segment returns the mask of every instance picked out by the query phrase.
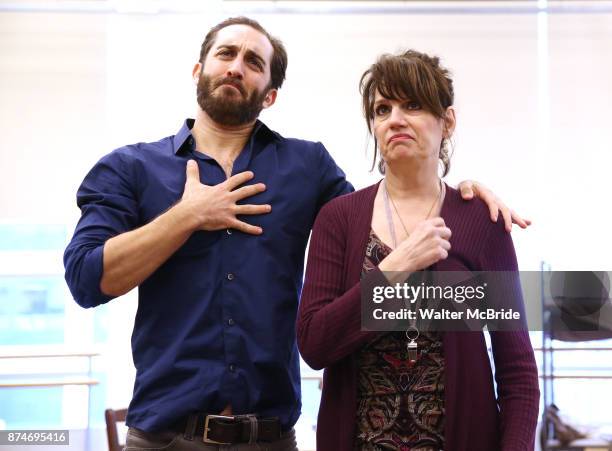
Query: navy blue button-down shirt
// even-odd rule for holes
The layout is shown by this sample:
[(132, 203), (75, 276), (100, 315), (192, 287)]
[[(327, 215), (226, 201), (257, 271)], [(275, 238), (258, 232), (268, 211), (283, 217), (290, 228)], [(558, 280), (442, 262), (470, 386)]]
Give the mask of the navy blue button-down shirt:
[[(263, 227), (264, 233), (258, 237), (234, 230), (198, 231), (139, 287), (139, 300), (132, 338), (133, 359), (137, 370), (133, 397), (127, 419), (128, 425), (148, 431), (164, 430), (194, 411), (218, 413), (230, 402), (235, 413), (253, 413), (280, 418), (284, 429), (290, 428), (298, 419), (301, 407), (299, 361), (295, 338), (295, 319), (302, 282), (304, 255), (311, 227), (321, 206), (334, 197), (351, 191), (352, 187), (321, 143), (284, 138), (258, 121), (249, 140), (235, 161), (233, 175), (250, 169), (256, 175), (249, 183), (265, 182), (266, 191), (246, 199), (244, 203), (271, 204), (270, 214), (244, 217), (245, 221)], [(225, 180), (225, 173), (215, 160), (196, 150), (190, 129), (194, 122), (188, 119), (177, 134), (153, 143), (141, 143), (120, 148), (102, 158), (87, 175), (77, 193), (77, 202), (82, 215), (64, 255), (67, 282), (74, 298), (81, 306), (92, 307), (111, 300), (100, 290), (105, 240), (148, 223), (180, 200), (184, 189), (186, 161), (194, 158), (198, 163), (202, 183), (213, 185)]]

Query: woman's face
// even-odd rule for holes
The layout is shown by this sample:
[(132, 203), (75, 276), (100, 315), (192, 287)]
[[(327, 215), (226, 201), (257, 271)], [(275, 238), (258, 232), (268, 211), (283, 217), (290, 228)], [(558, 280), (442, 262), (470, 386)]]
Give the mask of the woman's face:
[(403, 100), (391, 100), (384, 97), (377, 91), (375, 96), (374, 107), (373, 129), (381, 154), (387, 165), (392, 165), (397, 162), (425, 162), (429, 160), (437, 161), (442, 140), (451, 136), (455, 124), (453, 108), (449, 107), (446, 113), (446, 119), (441, 119), (422, 108), (418, 102), (409, 99)]

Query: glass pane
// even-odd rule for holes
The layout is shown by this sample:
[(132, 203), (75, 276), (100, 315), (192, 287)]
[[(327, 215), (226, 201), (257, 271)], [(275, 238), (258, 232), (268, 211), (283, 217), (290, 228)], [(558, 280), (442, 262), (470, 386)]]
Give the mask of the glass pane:
[(65, 246), (67, 233), (66, 226), (62, 225), (34, 224), (0, 224), (0, 251), (31, 250), (52, 250), (61, 249)]
[(58, 344), (64, 342), (64, 314), (65, 292), (63, 279), (59, 276), (40, 277), (36, 276), (0, 276), (0, 345)]
[(7, 429), (50, 429), (54, 428), (58, 429), (62, 427), (62, 413), (63, 391), (63, 387), (46, 387), (44, 388), (2, 388), (0, 391), (0, 426), (4, 426)]

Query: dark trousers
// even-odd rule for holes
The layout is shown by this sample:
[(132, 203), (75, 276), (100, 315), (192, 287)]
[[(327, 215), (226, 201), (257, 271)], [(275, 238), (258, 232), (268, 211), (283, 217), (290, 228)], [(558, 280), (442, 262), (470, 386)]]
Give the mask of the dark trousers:
[(193, 437), (193, 441), (185, 438), (183, 433), (177, 433), (172, 431), (156, 433), (150, 433), (134, 428), (129, 428), (127, 436), (125, 451), (234, 451), (298, 451), (294, 428), (284, 434), (282, 438), (273, 442), (260, 442), (252, 444), (216, 445), (202, 442), (202, 437)]

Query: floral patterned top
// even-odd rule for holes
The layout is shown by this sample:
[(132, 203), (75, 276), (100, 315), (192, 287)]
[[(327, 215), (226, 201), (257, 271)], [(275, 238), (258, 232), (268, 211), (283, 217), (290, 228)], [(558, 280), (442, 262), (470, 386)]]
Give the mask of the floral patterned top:
[[(441, 334), (437, 332), (421, 332), (417, 340), (418, 348), (418, 359), (412, 364), (408, 358), (407, 345), (408, 341), (404, 332), (384, 333), (360, 350), (357, 357), (358, 365), (357, 424), (355, 442), (355, 450), (437, 451), (444, 448), (444, 360)], [(362, 275), (376, 267), (392, 250), (379, 239), (375, 233), (371, 230), (363, 264)]]

